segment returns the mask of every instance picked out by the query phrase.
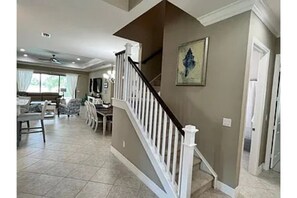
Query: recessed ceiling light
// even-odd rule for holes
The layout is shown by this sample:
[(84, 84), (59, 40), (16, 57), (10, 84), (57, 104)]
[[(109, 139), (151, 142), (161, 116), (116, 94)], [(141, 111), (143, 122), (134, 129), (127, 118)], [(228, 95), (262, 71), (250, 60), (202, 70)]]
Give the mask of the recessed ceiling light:
[(72, 64), (75, 64), (75, 62), (72, 62)]
[(77, 58), (78, 61), (80, 61), (80, 58)]
[(26, 57), (29, 55), (25, 54), (22, 56)]
[(22, 48), (21, 47), (20, 51), (23, 52), (26, 50)]
[(42, 37), (50, 38), (51, 36), (51, 34), (44, 32), (41, 33)]

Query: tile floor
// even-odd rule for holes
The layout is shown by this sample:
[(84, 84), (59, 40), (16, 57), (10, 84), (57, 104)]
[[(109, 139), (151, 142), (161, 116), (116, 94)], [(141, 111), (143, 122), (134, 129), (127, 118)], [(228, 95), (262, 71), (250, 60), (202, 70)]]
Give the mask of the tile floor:
[[(111, 138), (111, 134), (103, 135), (99, 128), (96, 133), (85, 124), (84, 115), (67, 118), (66, 115), (45, 120), (46, 136), (46, 144), (43, 143), (41, 133), (22, 135), (22, 140), (17, 151), (17, 194), (18, 198), (29, 198), (45, 197), (66, 198), (70, 197), (89, 198), (95, 197), (102, 198), (106, 197), (111, 198), (124, 197), (131, 198), (135, 197), (142, 198), (158, 197), (149, 189), (110, 152)], [(202, 197), (222, 197), (223, 194), (214, 190), (209, 190), (202, 195)], [(31, 125), (40, 124), (31, 122)]]
[(250, 198), (248, 197), (257, 198), (276, 198), (280, 197), (280, 173), (277, 172), (273, 170), (265, 171), (264, 171), (258, 176), (254, 176), (250, 174), (247, 170), (248, 166), (249, 154), (248, 152), (244, 151), (242, 157), (241, 170), (240, 172), (239, 185), (237, 188), (238, 198)]

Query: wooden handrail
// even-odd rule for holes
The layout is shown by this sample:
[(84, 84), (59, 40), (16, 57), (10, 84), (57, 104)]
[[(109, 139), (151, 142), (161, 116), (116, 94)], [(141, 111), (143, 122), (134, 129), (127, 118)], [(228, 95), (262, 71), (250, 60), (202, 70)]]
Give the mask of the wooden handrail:
[(135, 70), (146, 85), (150, 91), (154, 96), (162, 107), (163, 109), (167, 114), (172, 121), (173, 123), (184, 137), (184, 131), (182, 130), (182, 126), (175, 116), (159, 95), (152, 86), (140, 70), (135, 64), (133, 60), (129, 57), (128, 56), (128, 60), (129, 62)]
[(114, 56), (117, 56), (121, 54), (124, 54), (125, 52), (125, 50), (123, 50), (114, 54), (116, 55)]
[(162, 52), (162, 48), (159, 49), (153, 53), (140, 63), (145, 64), (151, 59), (158, 54)]

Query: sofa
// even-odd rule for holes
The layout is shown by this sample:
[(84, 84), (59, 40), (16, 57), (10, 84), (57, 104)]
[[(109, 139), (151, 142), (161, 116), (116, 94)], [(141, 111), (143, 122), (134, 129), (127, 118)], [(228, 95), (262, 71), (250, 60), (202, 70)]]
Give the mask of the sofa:
[(53, 102), (51, 103), (56, 103), (56, 107), (58, 108), (58, 104), (59, 106), (61, 95), (60, 97), (59, 93), (44, 92), (40, 93), (26, 92), (18, 92), (17, 95), (20, 96), (27, 96), (31, 97), (31, 101), (43, 101), (47, 100)]

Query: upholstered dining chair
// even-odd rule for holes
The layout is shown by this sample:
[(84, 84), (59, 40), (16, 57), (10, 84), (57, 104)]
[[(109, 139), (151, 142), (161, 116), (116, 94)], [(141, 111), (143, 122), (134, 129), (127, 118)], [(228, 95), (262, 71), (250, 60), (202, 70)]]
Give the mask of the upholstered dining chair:
[[(46, 109), (48, 103), (46, 100), (43, 105), (41, 113), (21, 113), (21, 114), (17, 116), (18, 129), (17, 134), (17, 143), (19, 146), (19, 142), (21, 139), (21, 135), (24, 134), (34, 133), (38, 133), (42, 132), (43, 134), (43, 140), (45, 143), (45, 131), (44, 124), (43, 122)], [(39, 127), (31, 127), (33, 128), (28, 127), (26, 128), (22, 128), (22, 122), (38, 121), (39, 119), (41, 123), (41, 126)], [(37, 131), (34, 129), (42, 129), (38, 131)], [(26, 132), (22, 132), (25, 130), (26, 130)]]

